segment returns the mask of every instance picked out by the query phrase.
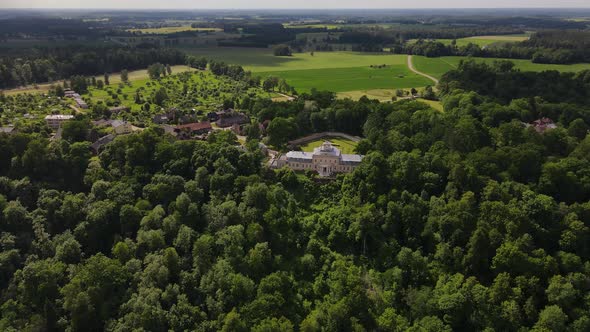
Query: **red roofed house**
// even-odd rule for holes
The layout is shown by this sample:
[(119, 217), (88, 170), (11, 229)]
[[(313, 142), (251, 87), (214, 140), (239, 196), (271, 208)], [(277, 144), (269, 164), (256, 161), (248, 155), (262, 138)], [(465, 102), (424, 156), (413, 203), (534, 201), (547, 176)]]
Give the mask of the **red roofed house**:
[(205, 134), (211, 131), (212, 129), (211, 123), (207, 121), (202, 122), (185, 124), (176, 126), (174, 130), (179, 138), (187, 139), (193, 136)]
[(538, 133), (543, 133), (548, 130), (557, 128), (556, 124), (550, 119), (546, 117), (543, 117), (543, 118), (536, 120), (531, 124)]

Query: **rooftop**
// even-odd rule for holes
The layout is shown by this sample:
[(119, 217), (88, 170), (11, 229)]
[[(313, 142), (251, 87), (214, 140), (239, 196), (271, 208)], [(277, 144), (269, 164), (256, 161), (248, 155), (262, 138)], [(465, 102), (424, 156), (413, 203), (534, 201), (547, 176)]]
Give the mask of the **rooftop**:
[(187, 129), (192, 131), (196, 131), (206, 129), (211, 129), (211, 123), (207, 121), (202, 122), (185, 124), (176, 126), (176, 130), (180, 130)]
[(332, 145), (332, 143), (328, 141), (326, 141), (319, 147), (315, 148), (313, 153), (314, 155), (331, 156), (340, 156), (341, 154), (340, 150)]
[(53, 115), (47, 115), (45, 118), (45, 120), (67, 120), (72, 119), (75, 117), (72, 115), (55, 114)]
[(300, 151), (290, 151), (286, 153), (286, 157), (290, 159), (309, 159), (309, 161), (311, 161), (313, 157), (313, 153), (306, 152)]
[(14, 131), (14, 127), (10, 126), (6, 126), (8, 127), (0, 127), (0, 133), (10, 133)]

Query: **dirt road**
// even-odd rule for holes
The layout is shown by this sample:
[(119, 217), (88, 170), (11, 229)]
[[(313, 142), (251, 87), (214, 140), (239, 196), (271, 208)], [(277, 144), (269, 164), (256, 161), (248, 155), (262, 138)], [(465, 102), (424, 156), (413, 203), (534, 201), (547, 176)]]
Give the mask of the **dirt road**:
[(413, 65), (412, 59), (412, 55), (408, 55), (407, 60), (407, 64), (409, 69), (413, 72), (417, 74), (427, 78), (438, 84), (439, 80), (434, 77), (430, 75), (423, 73), (415, 69)]

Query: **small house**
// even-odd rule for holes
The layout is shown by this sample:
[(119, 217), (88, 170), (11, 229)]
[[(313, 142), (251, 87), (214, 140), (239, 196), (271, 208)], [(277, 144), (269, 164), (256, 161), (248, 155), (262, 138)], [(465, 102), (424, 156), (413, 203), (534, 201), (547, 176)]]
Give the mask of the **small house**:
[(168, 123), (171, 119), (168, 115), (169, 114), (157, 114), (159, 115), (155, 115), (152, 120), (155, 124), (164, 124)]
[(236, 124), (239, 125), (250, 123), (250, 120), (248, 116), (242, 113), (231, 110), (233, 111), (229, 113), (225, 113), (224, 115), (220, 116), (219, 120), (216, 122), (219, 127), (224, 128), (230, 127)]
[(4, 127), (0, 127), (0, 133), (8, 134), (12, 134), (16, 132), (15, 128), (12, 126), (8, 126)]
[(109, 108), (109, 112), (112, 114), (117, 114), (121, 112), (125, 112), (130, 110), (130, 108), (126, 106), (119, 106), (115, 107)]
[(176, 126), (174, 130), (178, 137), (182, 139), (188, 139), (198, 135), (208, 134), (212, 129), (211, 123), (207, 121), (192, 123), (180, 125)]
[(545, 131), (557, 128), (557, 125), (550, 118), (544, 117), (534, 121), (530, 124), (527, 124), (527, 128), (528, 127), (532, 126), (538, 134), (539, 133), (544, 133)]
[(117, 137), (113, 134), (109, 134), (100, 138), (90, 146), (91, 150), (96, 154), (98, 154), (103, 150), (105, 145), (111, 142)]

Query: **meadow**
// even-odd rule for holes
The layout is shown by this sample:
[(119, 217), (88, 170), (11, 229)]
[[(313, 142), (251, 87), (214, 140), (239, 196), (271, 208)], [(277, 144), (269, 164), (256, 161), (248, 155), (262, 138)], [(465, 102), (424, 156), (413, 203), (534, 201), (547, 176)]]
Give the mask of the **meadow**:
[(566, 65), (556, 64), (542, 64), (534, 63), (529, 60), (521, 59), (510, 59), (488, 58), (475, 58), (455, 56), (432, 58), (421, 56), (413, 56), (413, 61), (414, 67), (418, 70), (431, 75), (439, 79), (444, 73), (457, 67), (460, 61), (470, 59), (477, 61), (485, 62), (490, 64), (498, 60), (507, 60), (513, 62), (516, 68), (522, 71), (535, 71), (556, 70), (562, 72), (577, 72), (583, 70), (590, 69), (590, 64), (586, 63)]
[[(475, 44), (481, 47), (488, 46), (496, 44), (502, 44), (512, 42), (518, 42), (526, 40), (529, 38), (529, 34), (516, 34), (514, 35), (500, 35), (480, 36), (476, 36), (456, 39), (456, 45), (459, 47), (465, 46), (471, 43)], [(434, 41), (440, 42), (446, 45), (451, 45), (453, 39), (437, 39)], [(408, 43), (413, 43), (417, 41), (416, 39), (408, 40)]]
[[(185, 50), (192, 54), (230, 63), (240, 64), (246, 69), (262, 77), (275, 76), (283, 78), (299, 92), (308, 92), (313, 88), (338, 92), (349, 92), (353, 95), (360, 94), (355, 92), (387, 89), (392, 94), (394, 89), (403, 88), (422, 87), (430, 84), (430, 80), (409, 71), (406, 64), (407, 56), (384, 53), (328, 52), (296, 53), (289, 57), (277, 57), (272, 54), (272, 50), (268, 49), (202, 48), (193, 48)], [(380, 69), (369, 67), (373, 65), (386, 65)]]
[(430, 80), (411, 72), (403, 65), (396, 65), (378, 69), (376, 68), (364, 67), (334, 68), (280, 71), (265, 72), (259, 73), (262, 77), (271, 76), (277, 76), (283, 78), (299, 92), (308, 92), (313, 88), (320, 90), (327, 90), (335, 92), (341, 92), (376, 89), (391, 89), (408, 88), (424, 86), (430, 83)]
[(129, 32), (132, 32), (144, 34), (170, 34), (179, 32), (190, 31), (199, 31), (206, 32), (204, 31), (216, 32), (223, 31), (219, 28), (194, 28), (189, 25), (185, 25), (183, 26), (174, 26), (154, 28), (130, 29), (126, 30)]
[(329, 138), (317, 140), (310, 142), (304, 145), (300, 146), (301, 150), (307, 152), (313, 152), (314, 148), (321, 146), (321, 144), (327, 140), (331, 142), (334, 146), (341, 150), (341, 153), (346, 154), (355, 154), (355, 149), (358, 143), (344, 138), (337, 138)]

